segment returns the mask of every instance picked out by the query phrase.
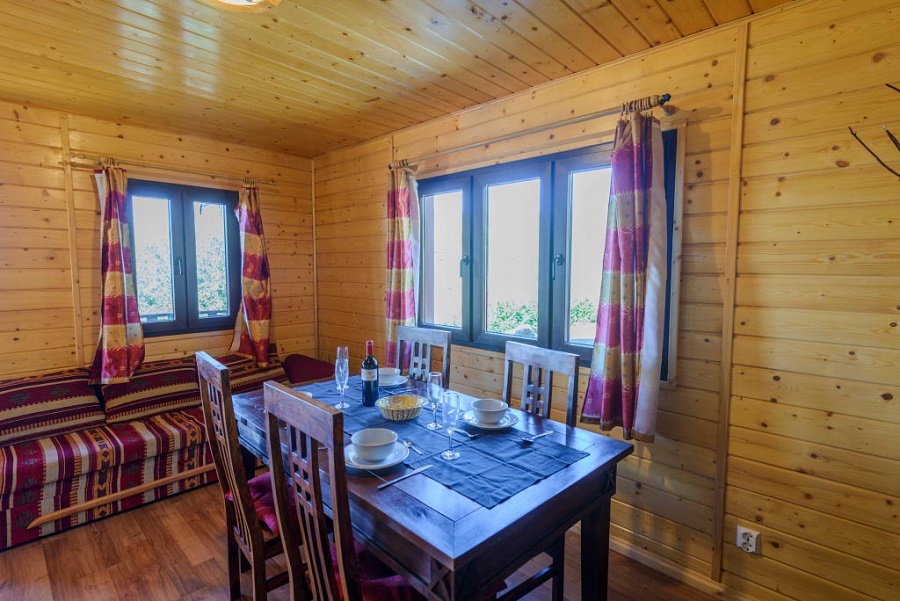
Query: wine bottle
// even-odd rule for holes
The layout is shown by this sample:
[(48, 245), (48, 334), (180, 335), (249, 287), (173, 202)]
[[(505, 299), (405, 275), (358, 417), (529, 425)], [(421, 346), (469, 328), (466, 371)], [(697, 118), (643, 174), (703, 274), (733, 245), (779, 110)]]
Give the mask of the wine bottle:
[(374, 356), (374, 348), (373, 341), (366, 341), (366, 356), (361, 365), (362, 395), (362, 402), (364, 406), (374, 406), (377, 399), (379, 391), (378, 370), (378, 363)]

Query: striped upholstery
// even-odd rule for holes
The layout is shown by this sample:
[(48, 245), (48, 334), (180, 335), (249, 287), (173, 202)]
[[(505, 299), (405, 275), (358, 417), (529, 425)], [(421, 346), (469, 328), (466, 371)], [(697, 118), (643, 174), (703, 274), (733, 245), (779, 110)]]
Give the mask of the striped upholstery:
[(236, 354), (232, 354), (216, 359), (229, 368), (232, 393), (236, 394), (261, 389), (265, 381), (273, 380), (285, 384), (290, 384), (284, 369), (275, 352), (271, 349), (269, 357), (269, 363), (267, 367), (257, 367), (255, 361)]
[(50, 374), (0, 381), (0, 443), (5, 444), (34, 439), (54, 434), (102, 424), (105, 418), (99, 400), (93, 388), (88, 385), (88, 371), (84, 369), (74, 369)]
[(29, 531), (26, 526), (36, 517), (56, 510), (211, 463), (212, 459), (205, 441), (202, 410), (193, 408), (182, 411), (175, 411), (128, 423), (94, 427), (66, 434), (0, 447), (0, 550), (177, 493), (215, 480), (214, 472), (144, 493), (118, 502), (53, 522)]
[(143, 364), (135, 373), (130, 382), (103, 386), (102, 393), (108, 423), (123, 422), (173, 410), (199, 406), (200, 400), (196, 369), (193, 357), (170, 360), (154, 361)]

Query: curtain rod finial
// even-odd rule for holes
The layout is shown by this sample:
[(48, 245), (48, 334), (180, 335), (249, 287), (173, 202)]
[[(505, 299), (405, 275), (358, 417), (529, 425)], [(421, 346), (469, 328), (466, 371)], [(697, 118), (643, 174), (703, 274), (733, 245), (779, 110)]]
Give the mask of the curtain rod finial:
[(666, 93), (659, 96), (659, 105), (661, 106), (668, 102), (671, 98), (671, 94)]

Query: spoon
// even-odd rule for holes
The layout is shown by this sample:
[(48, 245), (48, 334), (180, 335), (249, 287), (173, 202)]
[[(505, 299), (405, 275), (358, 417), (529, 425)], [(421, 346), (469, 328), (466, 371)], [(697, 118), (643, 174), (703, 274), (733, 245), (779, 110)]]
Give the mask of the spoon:
[(480, 436), (480, 434), (472, 434), (464, 430), (457, 428), (453, 428), (454, 432), (462, 434), (466, 436), (471, 440), (476, 438)]
[(424, 455), (424, 453), (419, 449), (415, 446), (413, 444), (410, 440), (405, 440), (404, 442), (405, 446), (411, 449), (420, 455)]
[(539, 438), (550, 435), (554, 433), (553, 431), (548, 431), (529, 437), (520, 437), (521, 441), (525, 444), (530, 444), (535, 442)]

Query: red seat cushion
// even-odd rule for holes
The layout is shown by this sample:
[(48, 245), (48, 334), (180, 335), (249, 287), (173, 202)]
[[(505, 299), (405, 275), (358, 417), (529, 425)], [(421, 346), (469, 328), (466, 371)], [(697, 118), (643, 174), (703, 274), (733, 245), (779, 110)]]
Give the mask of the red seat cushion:
[[(265, 525), (274, 535), (279, 536), (279, 529), (274, 499), (271, 482), (271, 476), (269, 472), (266, 472), (251, 479), (248, 482), (251, 497), (256, 515), (259, 521)], [(226, 499), (230, 502), (234, 500), (231, 492), (226, 494)]]
[(315, 380), (330, 378), (334, 376), (334, 364), (323, 361), (307, 356), (299, 354), (290, 354), (284, 359), (283, 366), (286, 373), (291, 383), (297, 384)]
[[(354, 539), (354, 548), (357, 558), (361, 590), (364, 601), (415, 601), (424, 600), (423, 596), (407, 583), (403, 577), (395, 573), (378, 559), (359, 542)], [(337, 560), (336, 549), (332, 546), (332, 561), (335, 571), (332, 576), (336, 590), (340, 596), (340, 588), (337, 581)]]

